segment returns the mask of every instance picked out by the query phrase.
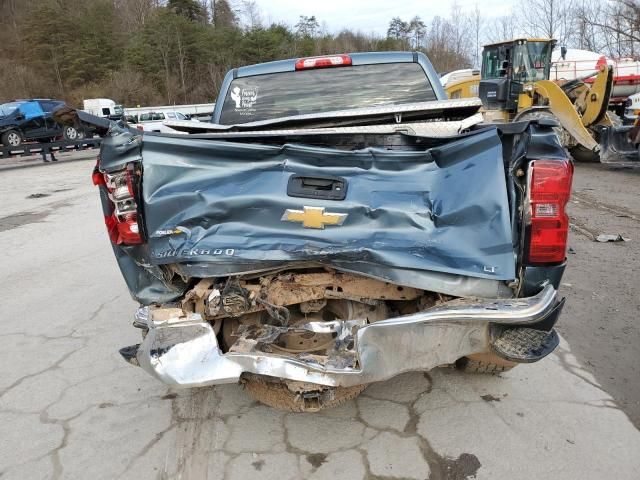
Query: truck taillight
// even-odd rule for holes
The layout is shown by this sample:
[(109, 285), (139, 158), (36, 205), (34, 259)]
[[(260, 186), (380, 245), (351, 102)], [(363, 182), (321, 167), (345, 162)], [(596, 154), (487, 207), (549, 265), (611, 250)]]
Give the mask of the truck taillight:
[(295, 69), (298, 70), (314, 69), (335, 67), (348, 66), (352, 65), (352, 60), (350, 56), (346, 55), (333, 55), (329, 56), (325, 56), (304, 58), (298, 59), (295, 65)]
[[(105, 222), (111, 241), (117, 244), (134, 245), (143, 243), (138, 220), (138, 207), (135, 196), (135, 164), (129, 164), (126, 169), (102, 174), (96, 169), (93, 174), (94, 184), (102, 185), (106, 188), (112, 209), (111, 213), (105, 216)], [(102, 175), (102, 181), (99, 180)]]
[(565, 259), (569, 224), (569, 219), (565, 209), (570, 197), (573, 172), (573, 164), (567, 160), (536, 160), (531, 162), (529, 174), (528, 219), (530, 229), (527, 260), (532, 264), (558, 263)]

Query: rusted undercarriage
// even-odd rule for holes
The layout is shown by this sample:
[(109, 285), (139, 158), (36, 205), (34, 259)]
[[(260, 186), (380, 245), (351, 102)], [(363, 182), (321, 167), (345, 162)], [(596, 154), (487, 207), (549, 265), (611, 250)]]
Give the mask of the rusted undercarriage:
[[(222, 331), (221, 346), (226, 353), (259, 353), (287, 356), (325, 367), (358, 369), (358, 362), (352, 329), (402, 314), (411, 314), (450, 300), (450, 297), (325, 268), (324, 270), (288, 272), (250, 279), (201, 279), (184, 297), (179, 307), (152, 307), (149, 313), (155, 321), (197, 314), (210, 323), (218, 336)], [(343, 402), (359, 394), (367, 386), (333, 387), (311, 383), (252, 374), (244, 374), (241, 378), (248, 392), (260, 401), (275, 407), (298, 411), (313, 411)], [(317, 327), (325, 323), (326, 328)]]
[(379, 321), (424, 310), (451, 300), (451, 297), (329, 269), (307, 269), (248, 279), (233, 278), (201, 280), (185, 294), (180, 306), (151, 307), (149, 314), (156, 322), (176, 318), (187, 318), (193, 313), (210, 323), (216, 335), (220, 335), (223, 352), (240, 353), (260, 352), (294, 357), (325, 366), (358, 368), (354, 347), (352, 329)]
[[(329, 299), (351, 300), (371, 305), (388, 300), (414, 300), (424, 295), (423, 291), (412, 288), (399, 286), (373, 279), (327, 269), (311, 273), (282, 273), (249, 280), (229, 279), (222, 283), (215, 283), (215, 279), (203, 279), (192, 290), (188, 291), (182, 303), (183, 309), (204, 315), (208, 318), (217, 319), (261, 311), (270, 311), (271, 306), (284, 307), (297, 304), (304, 304), (303, 311), (318, 311), (317, 305), (324, 303)], [(276, 314), (273, 320), (280, 320), (280, 314)]]
[[(212, 279), (201, 280), (186, 296), (182, 304), (183, 311), (198, 313), (212, 322), (216, 332), (221, 331), (225, 351), (241, 353), (257, 352), (293, 356), (325, 366), (357, 368), (357, 360), (353, 346), (352, 328), (404, 314), (409, 314), (426, 309), (452, 298), (356, 275), (325, 269), (324, 271), (283, 273), (251, 280), (228, 279), (225, 283), (215, 284)], [(309, 328), (311, 321), (317, 325), (326, 324), (326, 329), (316, 326)], [(336, 327), (335, 321), (346, 321), (340, 328)]]
[(229, 278), (217, 283), (215, 279), (203, 279), (187, 292), (181, 303), (182, 310), (186, 313), (199, 313), (205, 320), (212, 321), (217, 332), (224, 318), (237, 318), (254, 313), (264, 313), (262, 323), (289, 327), (293, 311), (297, 310), (304, 316), (323, 311), (329, 302), (338, 300), (354, 302), (369, 306), (372, 312), (381, 307), (386, 310), (386, 302), (395, 302), (399, 313), (413, 313), (450, 299), (449, 297), (347, 273), (342, 273), (329, 269), (321, 271), (289, 272), (249, 279)]

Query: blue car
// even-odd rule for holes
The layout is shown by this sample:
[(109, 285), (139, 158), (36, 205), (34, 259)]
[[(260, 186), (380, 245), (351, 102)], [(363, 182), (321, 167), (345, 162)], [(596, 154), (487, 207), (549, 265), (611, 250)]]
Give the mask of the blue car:
[(0, 143), (5, 146), (12, 147), (17, 147), (26, 141), (51, 141), (58, 137), (63, 137), (70, 140), (82, 138), (82, 132), (72, 126), (63, 126), (52, 119), (52, 112), (66, 104), (62, 101), (47, 99), (30, 99), (28, 100), (18, 100), (7, 103), (0, 104)]

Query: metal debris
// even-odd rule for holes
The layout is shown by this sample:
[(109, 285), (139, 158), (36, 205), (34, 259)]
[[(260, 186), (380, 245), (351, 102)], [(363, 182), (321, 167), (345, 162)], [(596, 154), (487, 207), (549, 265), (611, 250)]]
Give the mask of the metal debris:
[(622, 236), (623, 235), (617, 234), (601, 234), (597, 236), (595, 240), (598, 242), (604, 243), (609, 242), (625, 242), (630, 241), (630, 239)]

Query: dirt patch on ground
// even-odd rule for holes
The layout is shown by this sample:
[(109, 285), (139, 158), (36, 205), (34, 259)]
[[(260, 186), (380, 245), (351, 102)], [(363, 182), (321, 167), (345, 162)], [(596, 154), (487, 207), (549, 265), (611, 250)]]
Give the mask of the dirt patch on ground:
[(0, 232), (8, 231), (26, 225), (41, 222), (50, 214), (46, 211), (44, 212), (23, 212), (5, 217), (0, 218)]

